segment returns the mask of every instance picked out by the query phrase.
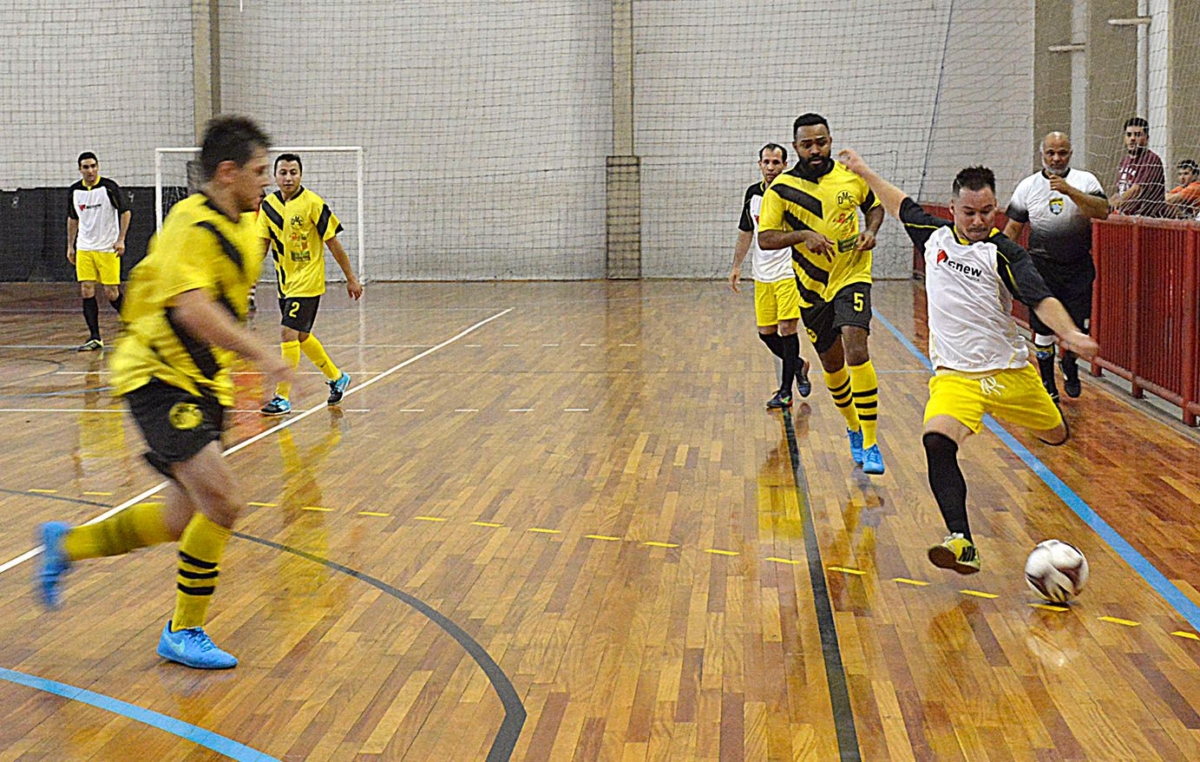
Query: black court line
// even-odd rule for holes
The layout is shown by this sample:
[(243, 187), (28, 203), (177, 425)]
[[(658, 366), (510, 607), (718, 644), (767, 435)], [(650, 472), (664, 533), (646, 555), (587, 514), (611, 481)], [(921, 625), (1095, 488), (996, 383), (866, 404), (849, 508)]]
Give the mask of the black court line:
[(234, 536), (295, 555), (360, 580), (395, 598), (399, 599), (422, 614), (448, 634), (468, 653), (489, 679), (505, 710), (505, 717), (494, 739), (486, 760), (490, 762), (506, 762), (510, 759), (526, 718), (526, 711), (520, 698), (508, 677), (485, 649), (458, 625), (419, 599), (375, 578), (351, 568), (292, 547), (235, 531)]
[(812, 516), (807, 479), (800, 458), (793, 420), (790, 411), (784, 410), (783, 420), (801, 517), (810, 582), (814, 596), (814, 604), (822, 647), (824, 663), (841, 760), (862, 760), (861, 753), (857, 740), (856, 728), (829, 595), (818, 541)]

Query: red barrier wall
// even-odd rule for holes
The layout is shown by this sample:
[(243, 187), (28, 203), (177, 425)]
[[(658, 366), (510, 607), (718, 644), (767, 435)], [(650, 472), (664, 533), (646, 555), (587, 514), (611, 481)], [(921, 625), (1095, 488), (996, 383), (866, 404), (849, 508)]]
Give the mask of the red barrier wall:
[[(1093, 220), (1093, 252), (1097, 271), (1091, 332), (1100, 345), (1101, 354), (1092, 365), (1092, 373), (1099, 376), (1106, 369), (1130, 381), (1132, 395), (1141, 399), (1145, 390), (1181, 408), (1183, 422), (1195, 427), (1200, 410), (1200, 350), (1197, 346), (1200, 332), (1200, 223), (1178, 220), (1113, 216), (1106, 220)], [(914, 250), (913, 277), (923, 277), (924, 267), (922, 252)], [(947, 219), (950, 213), (945, 206), (925, 204), (927, 211)], [(1027, 309), (1015, 302), (1014, 315), (1027, 327)], [(997, 227), (1003, 229), (1005, 222), (998, 214)]]

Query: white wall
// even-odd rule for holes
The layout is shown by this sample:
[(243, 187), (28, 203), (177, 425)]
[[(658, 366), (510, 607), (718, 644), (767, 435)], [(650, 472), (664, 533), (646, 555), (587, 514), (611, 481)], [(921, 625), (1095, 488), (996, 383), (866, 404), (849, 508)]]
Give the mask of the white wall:
[(0, 16), (4, 30), (4, 44), (0, 46), (0, 100), (3, 125), (0, 140), (0, 188), (66, 186), (79, 179), (75, 158), (87, 149), (99, 155), (102, 175), (110, 175), (122, 185), (153, 185), (153, 150), (156, 146), (192, 142), (193, 116), (190, 4), (188, 0), (143, 0), (118, 4), (95, 0), (53, 4), (40, 0), (0, 0)]
[[(591, 278), (604, 276), (605, 157), (611, 150), (611, 4), (602, 0), (490, 0), (486, 5), (439, 2), (360, 2), (341, 5), (305, 0), (288, 3), (284, 13), (278, 3), (228, 0), (221, 5), (223, 107), (258, 116), (280, 145), (352, 144), (365, 146), (367, 167), (366, 242), (368, 276), (381, 279)], [(320, 193), (330, 178), (309, 170), (304, 179)]]
[[(1033, 3), (1001, 8), (992, 0), (955, 0), (952, 35), (946, 35), (951, 0), (888, 0), (785, 4), (755, 0), (662, 0), (635, 3), (637, 152), (643, 159), (643, 272), (650, 277), (711, 276), (727, 273), (736, 234), (737, 215), (745, 186), (759, 178), (755, 151), (767, 141), (791, 144), (791, 122), (802, 112), (817, 111), (829, 120), (836, 148), (850, 145), (913, 196), (929, 200), (947, 199), (953, 174), (967, 164), (986, 163), (995, 169), (1004, 199), (1031, 163)], [(885, 224), (876, 262), (877, 277), (909, 277), (912, 250), (894, 221)], [(944, 49), (947, 70), (934, 118)]]

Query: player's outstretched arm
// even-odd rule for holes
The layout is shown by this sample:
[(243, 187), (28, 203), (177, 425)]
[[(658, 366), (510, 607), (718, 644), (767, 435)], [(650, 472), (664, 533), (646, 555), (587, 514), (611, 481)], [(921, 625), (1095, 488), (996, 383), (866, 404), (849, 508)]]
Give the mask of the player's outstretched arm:
[(350, 297), (356, 300), (363, 295), (363, 286), (354, 273), (348, 255), (335, 235), (326, 241), (331, 253), (347, 279), (347, 290)]
[(907, 194), (874, 172), (858, 154), (851, 149), (842, 149), (838, 155), (838, 159), (850, 170), (864, 179), (879, 200), (884, 209), (890, 214), (898, 218), (900, 217), (900, 208)]

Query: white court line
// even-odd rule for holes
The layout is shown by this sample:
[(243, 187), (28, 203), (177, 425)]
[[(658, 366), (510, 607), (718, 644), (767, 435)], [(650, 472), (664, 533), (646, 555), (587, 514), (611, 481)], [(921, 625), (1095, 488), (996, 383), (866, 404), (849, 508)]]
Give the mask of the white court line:
[[(465, 329), (454, 336), (398, 364), (361, 384), (352, 387), (346, 391), (344, 396), (348, 396), (362, 390), (413, 363), (473, 332), (487, 324), (511, 312), (514, 308), (507, 308)], [(295, 415), (264, 431), (225, 450), (222, 456), (227, 457), (243, 449), (328, 407), (327, 403)], [(92, 519), (84, 523), (89, 525), (100, 522), (165, 489), (170, 482), (164, 480), (157, 485)], [(34, 557), (44, 549), (40, 546), (0, 565), (0, 574)]]

